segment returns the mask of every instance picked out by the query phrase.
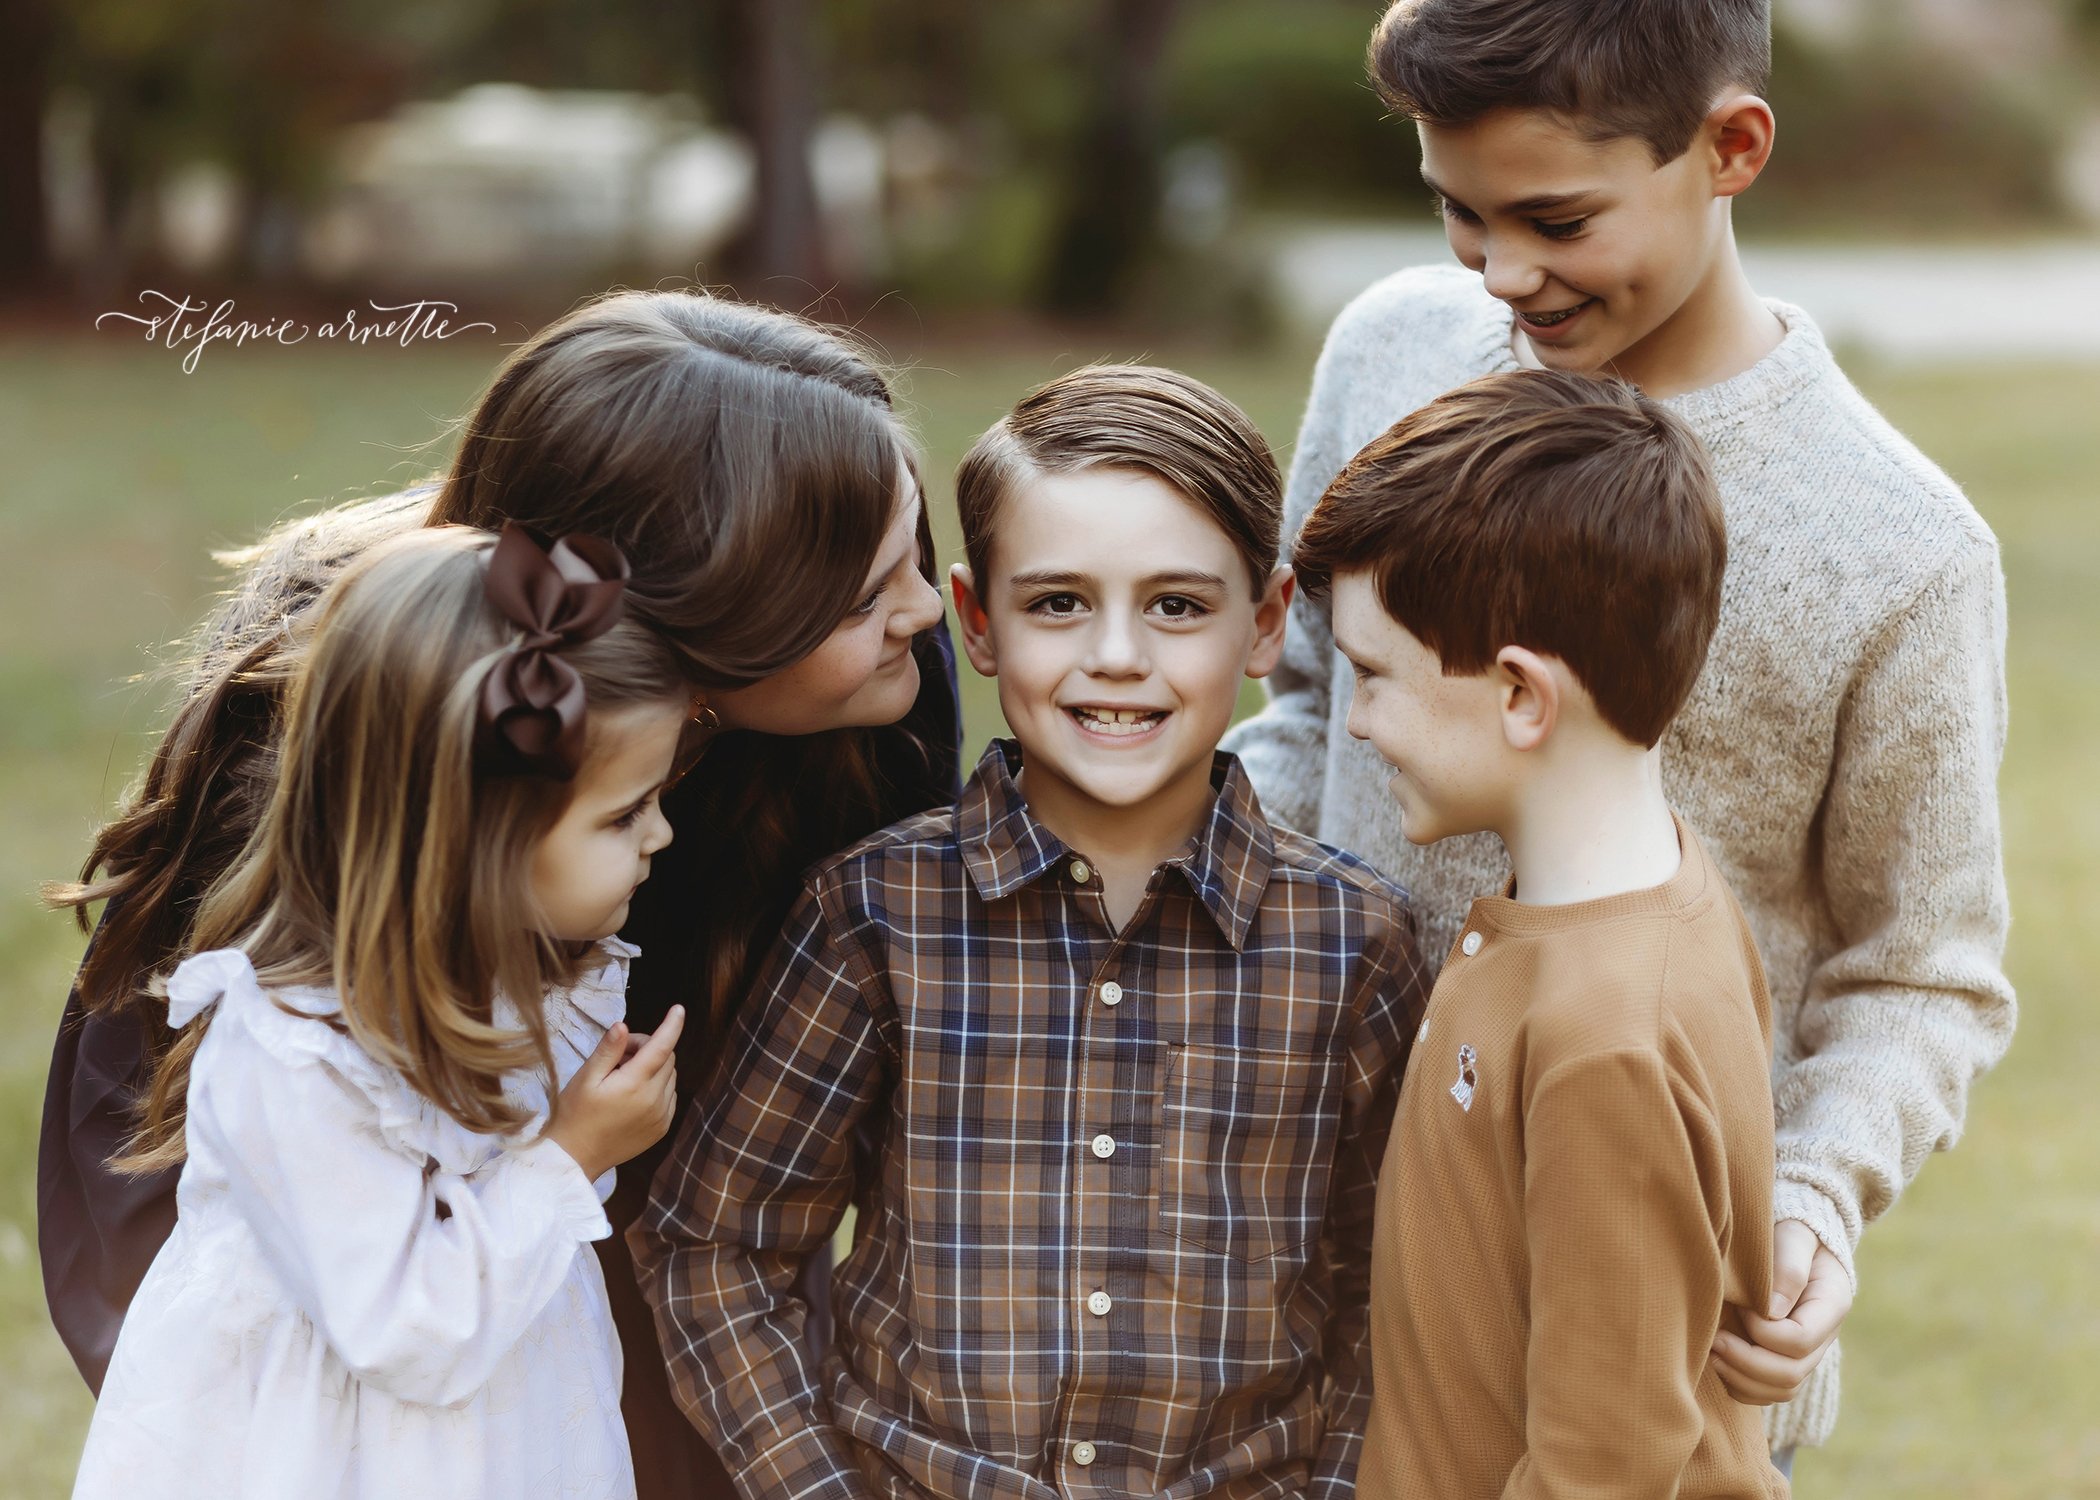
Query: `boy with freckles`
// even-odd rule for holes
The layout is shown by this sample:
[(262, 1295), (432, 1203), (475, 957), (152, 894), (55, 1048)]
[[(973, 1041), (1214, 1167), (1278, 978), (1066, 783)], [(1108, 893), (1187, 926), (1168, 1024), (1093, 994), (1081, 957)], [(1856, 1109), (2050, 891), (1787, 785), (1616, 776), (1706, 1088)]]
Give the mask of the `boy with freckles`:
[[(1684, 419), (1709, 447), (1731, 542), (1718, 622), (1706, 665), (1662, 744), (1663, 785), (1740, 899), (1771, 983), (1776, 1131), (1772, 1295), (1715, 1339), (1716, 1374), (1740, 1400), (1766, 1404), (1775, 1456), (1826, 1440), (1837, 1419), (1836, 1329), (1852, 1301), (1858, 1241), (1934, 1153), (1959, 1139), (1970, 1082), (2007, 1048), (2015, 1000), (2002, 966), (2008, 919), (1996, 784), (2005, 731), (2005, 593), (1995, 538), (1955, 484), (1875, 411), (1840, 371), (1807, 312), (1757, 293), (1738, 260), (1731, 210), (1774, 157), (1768, 0), (1398, 0), (1370, 41), (1371, 78), (1393, 112), (1415, 123), (1423, 168), (1457, 264), (1400, 271), (1364, 291), (1335, 321), (1316, 369), (1286, 497), (1293, 531), (1350, 457), (1406, 414), (1479, 375), (1534, 368), (1619, 375)], [(1407, 839), (1377, 756), (1346, 733), (1351, 678), (1323, 604), (1300, 595), (1266, 710), (1226, 739), (1277, 818), (1356, 849), (1410, 890), (1431, 958), (1448, 950), (1474, 897), (1498, 888), (1512, 868), (1499, 843), (1482, 833), (1418, 847)]]
[(1755, 1408), (1736, 1402), (1707, 1360), (1729, 1305), (1763, 1305), (1772, 1285), (1773, 1108), (1768, 1079), (1772, 1009), (1750, 929), (1700, 836), (1673, 813), (1663, 788), (1660, 743), (1699, 674), (1719, 610), (1727, 539), (1706, 453), (1685, 423), (1623, 383), (1564, 372), (1485, 375), (1409, 415), (1357, 455), (1329, 487), (1294, 546), (1302, 585), (1330, 601), (1336, 645), (1353, 670), (1347, 729), (1381, 757), (1406, 838), (1417, 846), (1483, 834), (1507, 849), (1513, 873), (1500, 891), (1474, 898), (1436, 984), (1404, 1084), (1380, 1187), (1372, 1288), (1373, 1400), (1358, 1488), (1360, 1500), (1613, 1496), (1625, 1500), (1745, 1500), (1786, 1495)]
[[(967, 561), (954, 570), (954, 596), (970, 661), (994, 677), (1013, 738), (992, 743), (956, 805), (902, 822), (816, 867), (750, 1002), (704, 1109), (691, 1112), (632, 1238), (680, 1400), (750, 1500), (1199, 1495), (1349, 1500), (1369, 1397), (1367, 1306), (1375, 1180), (1426, 986), (1403, 893), (1356, 858), (1269, 824), (1234, 758), (1217, 750), (1243, 680), (1275, 665), (1294, 583), (1279, 564), (1280, 480), (1263, 440), (1238, 410), (1208, 388), (1165, 370), (1114, 366), (1080, 369), (1034, 393), (978, 441), (957, 476)], [(835, 1274), (836, 1345), (817, 1369), (803, 1358), (797, 1268), (827, 1246), (849, 1202), (858, 1210), (853, 1248)]]

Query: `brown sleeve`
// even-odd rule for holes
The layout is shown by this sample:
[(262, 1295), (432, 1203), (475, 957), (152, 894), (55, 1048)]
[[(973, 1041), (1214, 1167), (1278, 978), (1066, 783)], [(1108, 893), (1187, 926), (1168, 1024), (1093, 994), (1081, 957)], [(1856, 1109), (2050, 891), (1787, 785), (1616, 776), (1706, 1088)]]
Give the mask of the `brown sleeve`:
[(1625, 1499), (1672, 1496), (1704, 1430), (1696, 1394), (1720, 1314), (1724, 1273), (1697, 1166), (1717, 1134), (1706, 1110), (1676, 1087), (1660, 1054), (1643, 1048), (1578, 1057), (1552, 1067), (1534, 1089), (1526, 1107), (1525, 1219), (1531, 1269), (1531, 1323), (1527, 1362), (1526, 1452), (1504, 1488), (1505, 1497), (1608, 1495)]

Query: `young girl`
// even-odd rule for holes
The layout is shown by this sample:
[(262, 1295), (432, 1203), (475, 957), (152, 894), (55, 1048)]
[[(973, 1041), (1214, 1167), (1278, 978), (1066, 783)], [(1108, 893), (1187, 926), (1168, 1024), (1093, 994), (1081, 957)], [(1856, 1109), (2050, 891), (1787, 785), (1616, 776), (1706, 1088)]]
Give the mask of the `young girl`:
[(611, 545), (575, 536), (545, 552), (525, 531), (418, 530), (375, 546), (331, 588), (294, 657), (276, 787), (243, 854), (207, 895), (195, 925), (197, 951), (166, 981), (167, 1015), (178, 1041), (158, 1066), (129, 1164), (146, 1169), (181, 1160), (176, 1227), (146, 1276), (118, 1339), (77, 1479), (75, 1497), (440, 1497), (631, 1496), (635, 1483), (620, 1414), (619, 1350), (592, 1241), (606, 1235), (611, 1169), (659, 1140), (672, 1120), (678, 1011), (638, 1047), (622, 1021), (628, 946), (612, 938), (670, 829), (658, 806), (687, 722), (689, 688), (660, 636), (620, 617), (628, 567)]
[[(138, 785), (93, 844), (79, 882), (54, 894), (81, 915), (101, 909), (55, 1037), (39, 1155), (38, 1228), (43, 1282), (56, 1327), (90, 1386), (99, 1389), (129, 1302), (175, 1219), (174, 1173), (120, 1174), (107, 1165), (137, 1125), (133, 1104), (173, 1038), (145, 981), (196, 949), (199, 900), (240, 855), (273, 793), (290, 662), (283, 622), (304, 615), (339, 572), (381, 540), (424, 525), (525, 526), (545, 535), (593, 534), (615, 543), (633, 563), (626, 608), (669, 640), (723, 732), (664, 806), (677, 835), (621, 929), (642, 951), (629, 973), (628, 1015), (652, 1030), (678, 1001), (693, 1007), (679, 1045), (682, 1088), (704, 1079), (810, 862), (892, 822), (956, 796), (960, 725), (953, 668), (909, 435), (880, 373), (846, 337), (783, 312), (701, 293), (623, 290), (582, 305), (510, 352), (466, 418), (450, 468), (430, 488), (358, 501), (289, 523), (245, 554), (232, 591), (202, 628), (175, 712)], [(620, 1230), (640, 1211), (660, 1146), (623, 1165), (607, 1212), (617, 1232), (598, 1243), (625, 1358), (623, 1401), (643, 1500), (734, 1500), (730, 1476), (674, 1403), (651, 1314), (637, 1289)], [(803, 1294), (821, 1309), (823, 1267), (813, 1259)], [(806, 1325), (813, 1350), (829, 1343), (823, 1316)]]

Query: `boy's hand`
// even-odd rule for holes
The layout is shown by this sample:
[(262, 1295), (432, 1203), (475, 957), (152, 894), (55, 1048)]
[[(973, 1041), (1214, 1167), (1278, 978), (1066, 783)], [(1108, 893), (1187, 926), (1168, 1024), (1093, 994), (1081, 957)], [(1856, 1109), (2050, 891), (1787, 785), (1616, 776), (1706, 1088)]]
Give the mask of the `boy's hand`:
[(1747, 1309), (1738, 1310), (1747, 1338), (1725, 1330), (1718, 1335), (1712, 1353), (1712, 1362), (1725, 1388), (1741, 1403), (1767, 1406), (1792, 1399), (1819, 1362), (1850, 1309), (1854, 1293), (1849, 1279), (1835, 1256), (1823, 1247), (1807, 1224), (1790, 1219), (1775, 1226), (1773, 1292), (1769, 1317)]
[(614, 1025), (560, 1094), (556, 1120), (544, 1135), (567, 1152), (590, 1180), (641, 1153), (667, 1133), (676, 1111), (674, 1046), (682, 1030), (684, 1008), (674, 1005), (655, 1034), (636, 1038), (623, 1021)]

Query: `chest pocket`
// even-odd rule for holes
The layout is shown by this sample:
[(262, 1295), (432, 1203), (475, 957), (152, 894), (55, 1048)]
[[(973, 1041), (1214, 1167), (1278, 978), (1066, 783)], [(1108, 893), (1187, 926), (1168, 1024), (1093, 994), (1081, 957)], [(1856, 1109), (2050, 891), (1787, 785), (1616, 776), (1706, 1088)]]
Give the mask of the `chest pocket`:
[(1273, 1050), (1186, 1045), (1170, 1047), (1161, 1102), (1160, 1230), (1178, 1240), (1243, 1261), (1262, 1261), (1304, 1247), (1319, 1235), (1324, 1220), (1341, 1102), (1331, 1096), (1341, 1063), (1334, 1057)]

